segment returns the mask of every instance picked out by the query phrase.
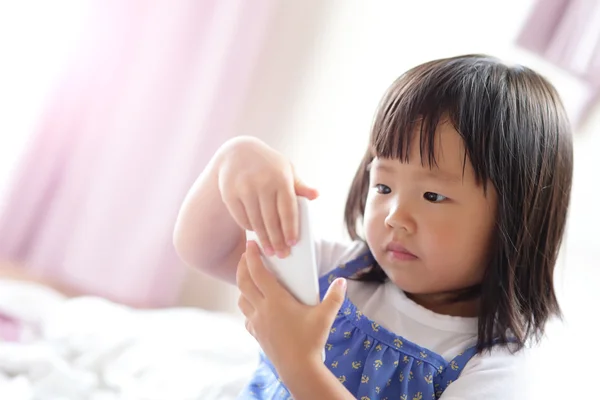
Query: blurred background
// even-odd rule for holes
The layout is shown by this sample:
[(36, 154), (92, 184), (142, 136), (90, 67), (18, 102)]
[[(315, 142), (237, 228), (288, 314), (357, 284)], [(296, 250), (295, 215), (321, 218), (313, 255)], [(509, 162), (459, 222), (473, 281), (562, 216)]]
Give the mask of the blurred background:
[(566, 322), (552, 327), (554, 348), (545, 359), (555, 367), (559, 354), (570, 353), (568, 342), (591, 343), (595, 311), (584, 310), (600, 304), (598, 227), (600, 218), (595, 196), (600, 195), (600, 101), (600, 2), (593, 0), (418, 1), (384, 0), (196, 0), (176, 1), (59, 0), (51, 1), (0, 1), (0, 259), (16, 264), (28, 274), (72, 287), (77, 291), (136, 306), (161, 307), (184, 305), (235, 312), (236, 290), (183, 267), (175, 255), (171, 240), (176, 214), (186, 192), (220, 144), (237, 134), (255, 135), (288, 155), (305, 181), (321, 190), (321, 198), (314, 203), (313, 217), (320, 236), (344, 240), (343, 208), (349, 184), (365, 147), (375, 109), (386, 87), (406, 69), (432, 59), (466, 53), (485, 53), (534, 68), (551, 80), (560, 92), (574, 127), (575, 173), (570, 222), (557, 274), (557, 284)]

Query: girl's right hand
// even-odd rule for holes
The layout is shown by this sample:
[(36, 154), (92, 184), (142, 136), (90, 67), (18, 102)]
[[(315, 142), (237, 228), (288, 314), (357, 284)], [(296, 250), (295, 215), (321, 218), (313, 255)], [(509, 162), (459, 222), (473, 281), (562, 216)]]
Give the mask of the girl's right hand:
[(290, 249), (298, 239), (298, 209), (296, 196), (301, 196), (313, 201), (318, 195), (316, 189), (309, 187), (299, 180), (291, 163), (281, 154), (257, 139), (249, 137), (235, 138), (221, 155), (218, 170), (218, 181), (221, 197), (229, 212), (240, 227), (256, 233), (267, 256), (276, 255), (282, 259), (289, 254)]

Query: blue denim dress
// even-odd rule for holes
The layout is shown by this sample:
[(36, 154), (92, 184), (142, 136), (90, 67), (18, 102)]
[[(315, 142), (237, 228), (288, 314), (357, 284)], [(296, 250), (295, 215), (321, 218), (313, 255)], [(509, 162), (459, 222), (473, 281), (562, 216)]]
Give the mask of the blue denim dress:
[[(373, 321), (364, 316), (346, 296), (343, 304), (331, 328), (327, 343), (325, 364), (344, 386), (359, 400), (385, 399), (418, 400), (439, 398), (445, 389), (459, 376), (462, 369), (476, 352), (474, 347), (468, 349), (449, 362), (439, 355), (387, 330)], [(250, 382), (240, 395), (239, 399), (292, 399), (291, 394), (279, 379), (276, 370), (265, 355), (261, 353), (261, 360), (258, 368)], [(338, 277), (351, 278), (372, 267), (374, 260), (372, 254), (368, 253), (335, 269), (329, 274), (320, 279), (320, 290), (322, 299), (332, 281)]]

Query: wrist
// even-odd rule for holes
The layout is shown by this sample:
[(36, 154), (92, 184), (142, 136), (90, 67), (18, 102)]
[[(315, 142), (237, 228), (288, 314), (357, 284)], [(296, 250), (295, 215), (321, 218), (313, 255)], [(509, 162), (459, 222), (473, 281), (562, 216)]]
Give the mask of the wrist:
[(252, 146), (262, 143), (259, 139), (251, 136), (238, 136), (228, 140), (218, 149), (213, 158), (213, 167), (216, 173), (218, 174), (224, 161), (232, 157), (235, 157), (246, 149)]
[(305, 364), (298, 363), (301, 367), (300, 369), (284, 371), (285, 376), (280, 374), (280, 377), (292, 395), (295, 400), (330, 400), (334, 399), (339, 400), (354, 400), (355, 398), (326, 366), (322, 361), (320, 355), (317, 362), (312, 360)]
[(275, 365), (276, 368), (279, 374), (289, 375), (291, 376), (302, 373), (308, 368), (320, 367), (323, 363), (322, 355), (311, 354), (309, 351), (302, 354), (299, 354), (292, 352), (288, 353), (285, 360), (280, 360), (279, 365)]
[(278, 373), (281, 379), (292, 392), (298, 384), (302, 385), (309, 381), (314, 382), (316, 377), (325, 374), (330, 374), (329, 370), (323, 362), (320, 354), (318, 358), (314, 357), (308, 358), (289, 363), (277, 370)]

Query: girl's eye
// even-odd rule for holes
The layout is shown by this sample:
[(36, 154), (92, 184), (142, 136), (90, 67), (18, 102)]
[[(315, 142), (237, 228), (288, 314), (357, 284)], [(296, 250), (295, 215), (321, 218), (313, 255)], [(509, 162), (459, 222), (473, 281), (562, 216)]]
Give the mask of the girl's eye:
[(387, 194), (391, 193), (391, 189), (387, 186), (382, 184), (376, 184), (375, 187), (378, 193), (383, 194)]
[(432, 192), (425, 192), (423, 196), (424, 199), (428, 201), (433, 203), (437, 203), (447, 199), (447, 197), (443, 196), (443, 195)]

